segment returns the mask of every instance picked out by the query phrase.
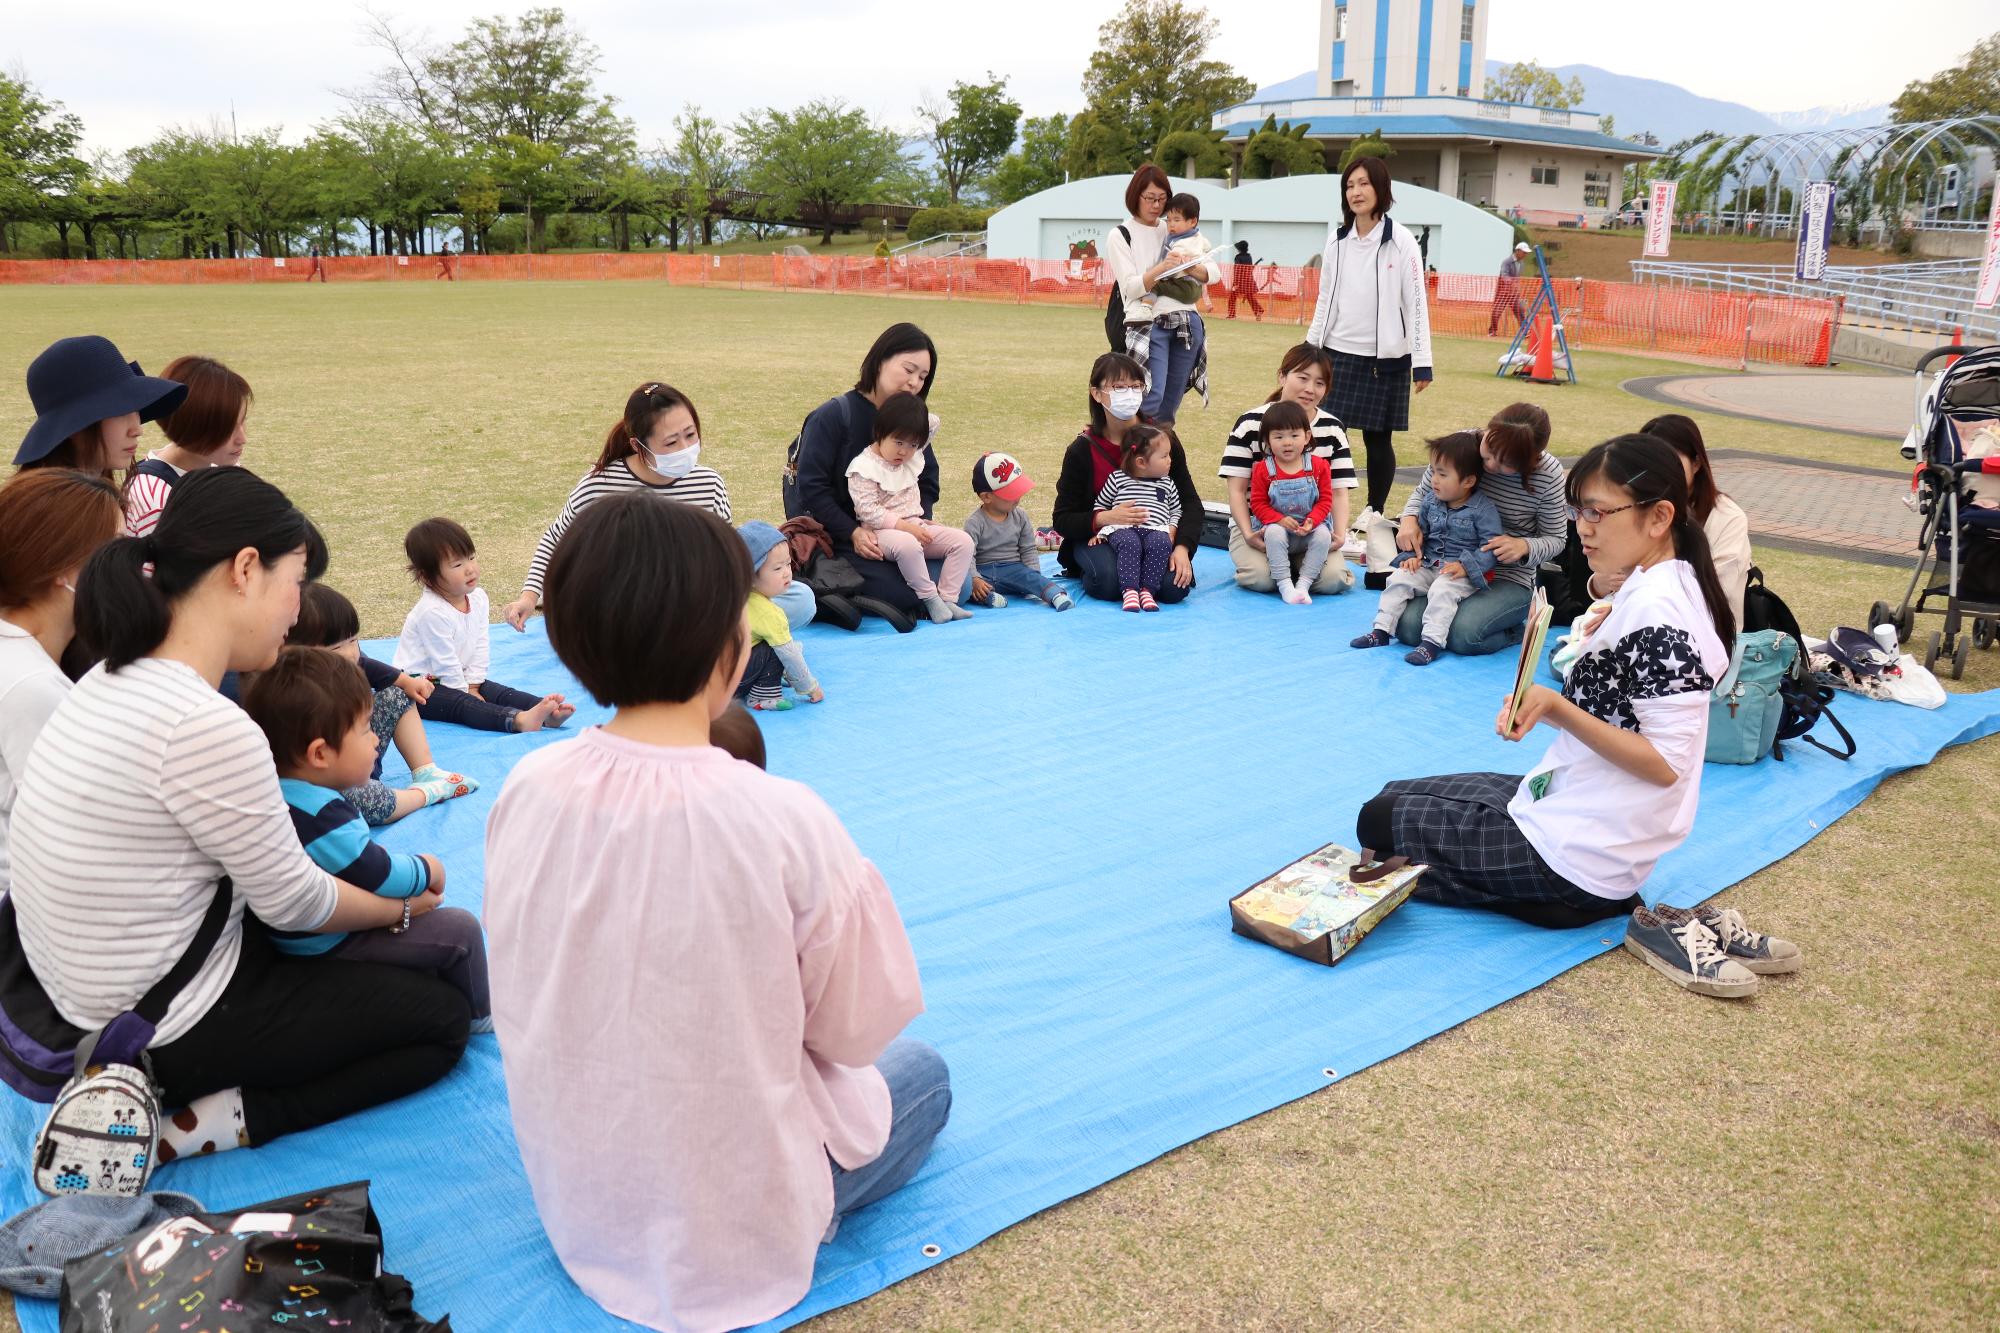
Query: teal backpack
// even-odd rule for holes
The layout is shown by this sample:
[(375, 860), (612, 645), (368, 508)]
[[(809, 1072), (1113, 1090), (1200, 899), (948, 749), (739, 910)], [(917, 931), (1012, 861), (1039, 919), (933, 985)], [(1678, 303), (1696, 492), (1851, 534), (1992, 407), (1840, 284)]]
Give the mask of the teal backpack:
[[(1849, 759), (1856, 751), (1855, 741), (1826, 705), (1832, 693), (1804, 674), (1799, 638), (1781, 629), (1758, 629), (1737, 634), (1728, 669), (1711, 696), (1706, 762), (1751, 765), (1772, 754), (1782, 761), (1784, 740), (1802, 740), (1839, 759)], [(1827, 746), (1808, 734), (1820, 719), (1830, 722), (1846, 746), (1845, 753)]]

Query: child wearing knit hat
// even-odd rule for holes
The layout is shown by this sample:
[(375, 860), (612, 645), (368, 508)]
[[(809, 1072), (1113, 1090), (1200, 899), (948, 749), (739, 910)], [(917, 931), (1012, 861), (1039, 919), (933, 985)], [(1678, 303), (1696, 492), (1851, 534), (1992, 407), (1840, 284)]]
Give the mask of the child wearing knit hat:
[(781, 685), (788, 681), (796, 692), (814, 704), (824, 700), (824, 692), (809, 670), (801, 646), (793, 639), (788, 617), (771, 599), (784, 593), (793, 580), (790, 547), (784, 535), (770, 523), (752, 520), (737, 529), (748, 550), (754, 573), (746, 613), (753, 645), (737, 694), (751, 709), (761, 711), (786, 711), (794, 704), (783, 696)]

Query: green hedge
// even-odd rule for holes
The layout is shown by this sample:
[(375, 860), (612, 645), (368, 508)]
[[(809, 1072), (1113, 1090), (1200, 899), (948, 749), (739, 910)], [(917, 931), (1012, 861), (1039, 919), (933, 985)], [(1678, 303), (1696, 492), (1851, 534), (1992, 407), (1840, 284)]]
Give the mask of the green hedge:
[(995, 210), (965, 206), (946, 205), (921, 209), (912, 216), (907, 228), (907, 236), (912, 241), (920, 241), (933, 236), (949, 233), (979, 232), (985, 230), (987, 221)]

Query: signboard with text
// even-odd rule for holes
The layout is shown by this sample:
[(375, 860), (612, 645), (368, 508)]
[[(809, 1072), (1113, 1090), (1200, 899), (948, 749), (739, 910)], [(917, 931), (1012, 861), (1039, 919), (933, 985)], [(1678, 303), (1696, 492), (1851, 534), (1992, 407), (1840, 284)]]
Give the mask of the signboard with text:
[(1975, 308), (1984, 309), (1993, 307), (2000, 298), (2000, 189), (1996, 189), (1992, 211), (1988, 222), (1984, 255), (1974, 302)]
[(1795, 263), (1795, 279), (1802, 282), (1820, 282), (1824, 280), (1833, 221), (1835, 187), (1832, 182), (1814, 181), (1805, 186)]
[(1652, 183), (1646, 226), (1644, 258), (1667, 258), (1669, 251), (1669, 245), (1678, 181), (1664, 180)]

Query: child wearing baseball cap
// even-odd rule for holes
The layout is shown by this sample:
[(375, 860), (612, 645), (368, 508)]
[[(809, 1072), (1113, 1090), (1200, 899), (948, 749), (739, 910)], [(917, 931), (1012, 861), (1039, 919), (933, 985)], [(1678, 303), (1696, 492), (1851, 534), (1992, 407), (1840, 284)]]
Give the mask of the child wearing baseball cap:
[(756, 711), (788, 711), (793, 702), (783, 697), (781, 685), (786, 681), (812, 704), (824, 701), (824, 692), (808, 668), (801, 646), (792, 636), (788, 617), (772, 599), (782, 596), (793, 580), (789, 543), (781, 531), (765, 521), (749, 521), (737, 528), (750, 556), (753, 574), (746, 614), (752, 641), (751, 653), (736, 694)]
[(1064, 588), (1042, 573), (1035, 528), (1019, 501), (1034, 485), (1017, 459), (1008, 454), (995, 452), (982, 455), (974, 465), (973, 488), (981, 503), (962, 525), (975, 544), (975, 577), (972, 592), (973, 600), (995, 607), (1005, 607), (1005, 594), (1038, 598), (1057, 611), (1068, 611), (1074, 603)]

